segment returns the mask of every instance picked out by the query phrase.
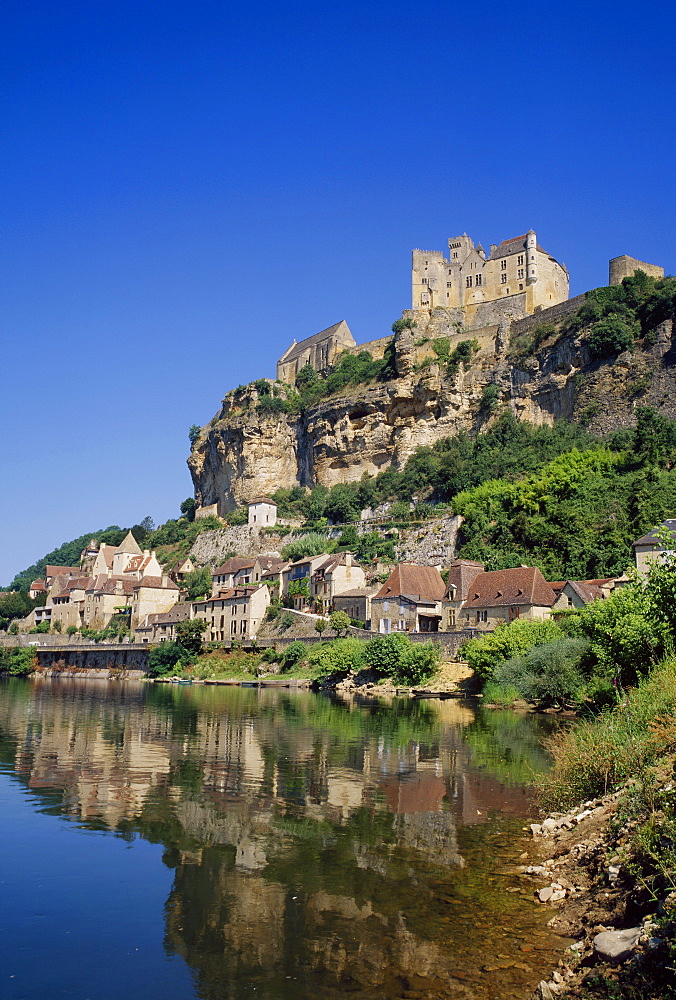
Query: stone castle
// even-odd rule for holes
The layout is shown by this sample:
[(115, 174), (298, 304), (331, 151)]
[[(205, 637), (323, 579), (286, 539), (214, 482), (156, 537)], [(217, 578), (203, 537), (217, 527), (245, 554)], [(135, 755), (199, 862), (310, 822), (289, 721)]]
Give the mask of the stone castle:
[(412, 273), (412, 309), (430, 310), (436, 307), (474, 311), (479, 303), (503, 301), (513, 307), (509, 312), (525, 314), (533, 313), (537, 307), (547, 308), (567, 299), (569, 294), (568, 269), (538, 245), (535, 232), (531, 230), (526, 234), (491, 246), (489, 255), (466, 234), (448, 239), (448, 259), (439, 251), (413, 250)]
[[(448, 239), (448, 257), (441, 251), (412, 250), (412, 308), (404, 313), (432, 335), (450, 336), (452, 340), (462, 339), (469, 332), (482, 332), (499, 343), (505, 341), (498, 332), (511, 323), (569, 302), (569, 276), (565, 263), (560, 263), (539, 245), (534, 230), (525, 234), (490, 246), (489, 255), (466, 234)], [(277, 363), (276, 379), (294, 386), (297, 373), (308, 363), (318, 372), (329, 370), (343, 352), (354, 353), (367, 350), (374, 358), (381, 358), (391, 338), (387, 337), (357, 345), (346, 321), (341, 321), (300, 342), (294, 341)], [(664, 268), (622, 255), (609, 261), (609, 284), (618, 284), (639, 269), (656, 278), (664, 277)], [(580, 303), (571, 301), (571, 309)]]

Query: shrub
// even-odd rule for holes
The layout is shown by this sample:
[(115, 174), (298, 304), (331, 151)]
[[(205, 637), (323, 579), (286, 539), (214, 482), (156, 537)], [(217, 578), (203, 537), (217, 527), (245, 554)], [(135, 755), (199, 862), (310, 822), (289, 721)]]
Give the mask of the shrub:
[(412, 643), (408, 639), (408, 646), (403, 649), (400, 659), (394, 674), (394, 679), (401, 683), (409, 685), (422, 683), (429, 679), (436, 671), (441, 659), (440, 646), (434, 642), (422, 643)]
[(594, 324), (591, 329), (589, 336), (589, 348), (593, 358), (603, 358), (630, 349), (634, 344), (634, 330), (629, 322), (619, 316), (612, 315)]
[(8, 673), (13, 676), (24, 676), (33, 672), (36, 668), (38, 664), (36, 652), (33, 647), (16, 647), (12, 648), (4, 648), (0, 649), (0, 673)]
[(404, 649), (410, 645), (410, 641), (404, 633), (392, 633), (388, 635), (374, 637), (365, 644), (364, 655), (365, 664), (383, 676), (393, 676), (398, 669)]
[(393, 333), (397, 334), (406, 329), (414, 329), (417, 325), (416, 321), (409, 317), (403, 317), (394, 321), (391, 328)]
[(364, 664), (364, 643), (358, 639), (348, 637), (334, 640), (328, 643), (317, 644), (309, 651), (308, 660), (314, 676), (318, 679), (336, 675), (342, 675), (361, 669)]
[(180, 644), (172, 641), (167, 641), (151, 648), (148, 655), (148, 672), (150, 676), (155, 677), (165, 676), (173, 672), (176, 667), (185, 655), (185, 650)]
[(543, 705), (580, 704), (585, 696), (586, 681), (579, 668), (580, 662), (589, 645), (581, 639), (565, 638), (535, 646), (522, 656), (513, 657), (499, 665), (494, 671), (494, 680), (497, 685), (516, 688), (522, 698)]
[(490, 383), (483, 387), (480, 403), (480, 408), (487, 413), (492, 413), (497, 407), (502, 396), (502, 391), (499, 385), (495, 383)]
[(526, 653), (535, 646), (562, 638), (564, 634), (560, 626), (551, 620), (536, 621), (518, 619), (509, 624), (498, 626), (494, 632), (471, 640), (460, 647), (459, 652), (481, 680), (491, 679), (495, 669), (500, 663), (517, 655)]
[(307, 651), (306, 645), (300, 641), (294, 641), (282, 651), (278, 656), (278, 660), (281, 664), (283, 670), (287, 670), (291, 669), (300, 661), (305, 658)]

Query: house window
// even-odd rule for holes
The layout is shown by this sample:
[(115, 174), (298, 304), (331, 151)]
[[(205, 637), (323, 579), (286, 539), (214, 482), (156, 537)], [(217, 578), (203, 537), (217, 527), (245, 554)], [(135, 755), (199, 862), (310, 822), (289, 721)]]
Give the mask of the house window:
[(507, 280), (507, 275), (503, 273), (501, 276), (501, 282), (502, 284), (506, 284)]
[(236, 634), (236, 621), (232, 621), (231, 624), (231, 628), (230, 630), (232, 635)]
[(520, 269), (519, 269), (517, 273), (517, 277), (521, 279), (524, 277), (524, 269), (522, 268)]
[(507, 262), (504, 258), (501, 262), (501, 268), (503, 271), (506, 270), (507, 266)]
[(472, 287), (472, 277), (473, 276), (469, 275), (466, 278), (466, 287)]
[(487, 613), (486, 609), (481, 611), (477, 611), (476, 615), (476, 619), (477, 623), (482, 622), (487, 622)]
[(455, 610), (451, 610), (449, 613), (449, 626), (453, 627), (454, 626), (456, 625), (456, 614)]
[(389, 601), (385, 600), (383, 603), (383, 610), (385, 611), (389, 611)]
[(477, 273), (475, 283), (479, 287), (482, 283), (482, 275)]
[(403, 632), (406, 631), (406, 623), (405, 619), (400, 619), (399, 622), (399, 631)]
[(519, 255), (517, 259), (517, 265), (523, 265), (524, 261), (524, 255)]

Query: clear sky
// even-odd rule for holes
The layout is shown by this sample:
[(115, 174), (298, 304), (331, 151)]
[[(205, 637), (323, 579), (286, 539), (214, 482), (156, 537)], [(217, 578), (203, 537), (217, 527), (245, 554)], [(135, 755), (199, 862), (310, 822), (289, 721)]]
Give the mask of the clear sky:
[(410, 249), (445, 249), (447, 237), (465, 231), (485, 246), (534, 228), (543, 247), (570, 267), (573, 294), (607, 281), (607, 260), (624, 252), (674, 271), (674, 53), (676, 6), (673, 2), (476, 3), (365, 2), (175, 0), (7, 0), (0, 4), (0, 153), (3, 478), (0, 505), (0, 584), (63, 541), (107, 525), (171, 518), (192, 489), (186, 466), (188, 426), (208, 422), (228, 388), (274, 373), (276, 357), (290, 344), (345, 318), (359, 342), (385, 335), (410, 298)]

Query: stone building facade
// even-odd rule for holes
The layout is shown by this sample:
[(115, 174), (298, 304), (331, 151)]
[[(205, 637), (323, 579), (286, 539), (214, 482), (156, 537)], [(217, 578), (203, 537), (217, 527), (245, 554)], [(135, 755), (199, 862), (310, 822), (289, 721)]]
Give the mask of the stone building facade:
[[(567, 268), (538, 245), (535, 232), (531, 230), (525, 234), (491, 246), (487, 256), (481, 244), (476, 245), (466, 234), (448, 239), (448, 258), (440, 251), (412, 250), (412, 309), (430, 311), (436, 308), (460, 309), (465, 312), (464, 325), (467, 330), (473, 328), (473, 314), (482, 303), (499, 301), (514, 307), (510, 311), (513, 316), (533, 313), (537, 307), (546, 308), (568, 299), (569, 281)], [(513, 298), (521, 295), (521, 302)]]
[(342, 351), (356, 348), (356, 343), (347, 323), (342, 321), (298, 343), (294, 341), (277, 363), (277, 379), (294, 386), (297, 374), (306, 364), (310, 364), (316, 371), (323, 371), (333, 364)]

